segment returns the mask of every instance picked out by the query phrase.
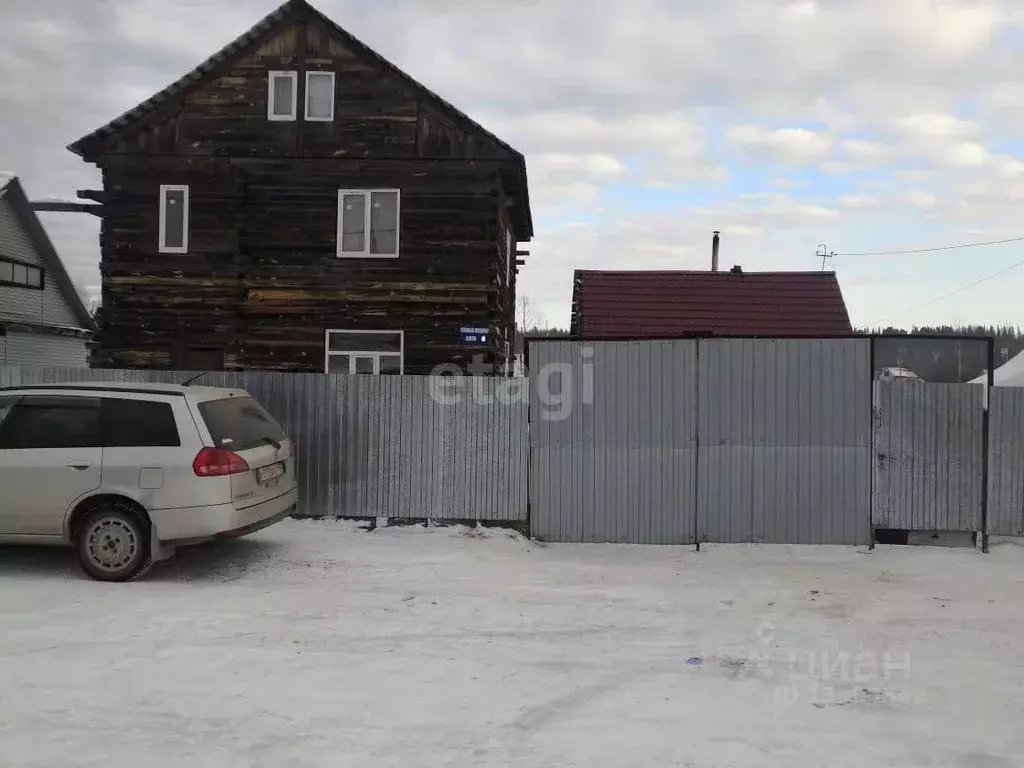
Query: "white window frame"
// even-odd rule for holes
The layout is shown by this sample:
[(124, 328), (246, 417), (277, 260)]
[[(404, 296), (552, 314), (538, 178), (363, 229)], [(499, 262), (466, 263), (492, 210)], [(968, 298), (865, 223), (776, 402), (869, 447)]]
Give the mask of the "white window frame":
[[(298, 75), (298, 71), (269, 71), (268, 76), (267, 117), (268, 121), (297, 121)], [(274, 108), (275, 104), (275, 79), (288, 79), (292, 80), (292, 95), (289, 114), (275, 114)]]
[[(380, 357), (399, 357), (399, 375), (404, 375), (404, 330), (397, 329), (391, 330), (330, 329), (326, 329), (325, 334), (325, 373), (331, 373), (330, 366), (331, 357), (343, 356), (349, 356), (349, 375), (355, 375), (355, 357), (369, 357), (374, 359), (374, 370), (373, 375), (380, 375)], [(341, 351), (332, 351), (330, 346), (331, 334), (398, 334), (400, 341), (400, 349), (399, 353), (391, 352), (351, 350)]]
[[(321, 71), (307, 71), (305, 80), (304, 109), (304, 117), (306, 121), (317, 122), (333, 122), (335, 114), (336, 88), (336, 81), (335, 72), (319, 70)], [(330, 113), (328, 117), (314, 117), (310, 115), (310, 88), (309, 86), (311, 78), (319, 76), (330, 76), (331, 87)]]
[[(188, 185), (161, 185), (159, 199), (159, 232), (158, 249), (160, 253), (166, 253), (183, 254), (188, 253), (189, 247), (190, 213), (190, 194)], [(183, 229), (181, 246), (168, 246), (166, 237), (167, 233), (166, 229), (167, 223), (166, 219), (167, 197), (169, 192), (183, 192), (183, 208), (182, 217)]]
[[(337, 204), (337, 235), (336, 254), (337, 258), (398, 258), (400, 251), (401, 227), (401, 190), (397, 188), (382, 188), (378, 189), (338, 189)], [(396, 239), (395, 252), (386, 254), (376, 253), (371, 253), (371, 229), (372, 213), (371, 202), (373, 193), (396, 193)], [(364, 199), (364, 247), (362, 251), (343, 251), (343, 234), (344, 216), (343, 203), (345, 195), (362, 195)]]

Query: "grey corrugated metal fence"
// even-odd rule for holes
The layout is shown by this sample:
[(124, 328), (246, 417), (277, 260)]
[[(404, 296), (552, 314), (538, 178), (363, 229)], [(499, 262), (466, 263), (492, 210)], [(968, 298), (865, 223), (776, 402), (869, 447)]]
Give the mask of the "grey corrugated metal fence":
[(989, 532), (996, 535), (1015, 536), (1024, 536), (1024, 388), (1006, 387), (996, 387), (991, 390), (990, 406), (989, 479)]
[[(707, 339), (701, 340), (602, 342), (551, 340), (532, 342), (529, 379), (343, 376), (260, 372), (206, 374), (200, 384), (246, 388), (263, 402), (296, 440), (300, 462), (301, 514), (521, 521), (527, 518), (527, 468), (532, 532), (548, 540), (682, 544), (696, 541), (851, 544), (868, 542), (871, 528), (981, 531), (983, 386), (877, 381), (872, 425), (869, 339), (793, 340)], [(990, 418), (990, 533), (1024, 536), (1024, 390), (998, 387), (992, 391)], [(180, 382), (193, 373), (0, 367), (0, 386), (68, 381)], [(527, 424), (527, 386), (533, 424)]]
[[(531, 529), (541, 537), (561, 541), (608, 541), (673, 544), (699, 541), (852, 544), (870, 540), (870, 340), (768, 340), (708, 339), (697, 341), (591, 342), (541, 340), (531, 343)], [(558, 375), (572, 396), (549, 418), (548, 382)], [(592, 381), (592, 400), (584, 402), (587, 381)]]
[(981, 531), (984, 386), (969, 384), (933, 384), (912, 380), (875, 382), (875, 440), (873, 522), (874, 528), (925, 531)]
[(698, 513), (698, 537), (700, 541), (823, 544), (857, 544), (870, 542), (870, 463), (871, 445), (870, 340), (802, 340), (712, 339), (700, 341)]
[(552, 341), (531, 345), (530, 374), (531, 408), (531, 532), (545, 540), (568, 542), (618, 542), (652, 544), (681, 544), (694, 542), (695, 528), (696, 341), (596, 342)]
[[(525, 381), (479, 377), (349, 376), (263, 372), (213, 372), (205, 374), (196, 384), (244, 388), (261, 401), (296, 441), (300, 484), (300, 515), (321, 515), (519, 521), (526, 520), (527, 425), (525, 396), (516, 390)], [(79, 381), (182, 382), (193, 372), (12, 368), (0, 367), (0, 386)]]

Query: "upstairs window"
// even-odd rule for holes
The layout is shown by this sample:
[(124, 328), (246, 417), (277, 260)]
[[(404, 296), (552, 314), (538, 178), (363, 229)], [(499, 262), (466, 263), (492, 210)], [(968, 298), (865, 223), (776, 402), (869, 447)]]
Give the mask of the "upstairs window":
[(275, 121), (294, 121), (297, 117), (297, 72), (291, 71), (270, 71), (268, 79), (268, 120)]
[(44, 285), (44, 273), (41, 268), (0, 257), (0, 284), (41, 290)]
[(399, 253), (400, 205), (400, 191), (396, 189), (386, 190), (340, 190), (338, 194), (338, 216), (337, 257), (373, 257), (378, 258), (397, 257)]
[(184, 185), (162, 185), (160, 189), (159, 238), (159, 253), (188, 253), (189, 206), (189, 187)]
[(334, 117), (335, 89), (335, 72), (318, 72), (312, 71), (306, 73), (305, 119), (309, 121), (333, 121)]

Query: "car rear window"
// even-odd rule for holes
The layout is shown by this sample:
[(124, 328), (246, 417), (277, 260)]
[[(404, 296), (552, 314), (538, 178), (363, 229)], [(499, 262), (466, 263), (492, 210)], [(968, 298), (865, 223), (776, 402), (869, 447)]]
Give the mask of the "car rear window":
[(204, 402), (199, 404), (199, 410), (217, 448), (235, 451), (241, 451), (285, 440), (286, 436), (275, 420), (253, 398), (231, 398), (222, 400)]

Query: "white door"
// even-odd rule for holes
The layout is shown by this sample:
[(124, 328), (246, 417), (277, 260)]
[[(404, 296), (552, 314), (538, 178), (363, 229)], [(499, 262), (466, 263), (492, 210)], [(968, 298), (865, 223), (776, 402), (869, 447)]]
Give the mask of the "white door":
[(100, 486), (102, 466), (100, 399), (67, 395), (32, 395), (21, 397), (8, 411), (0, 426), (0, 485), (4, 490), (0, 500), (0, 534), (62, 536), (65, 518), (75, 502)]

